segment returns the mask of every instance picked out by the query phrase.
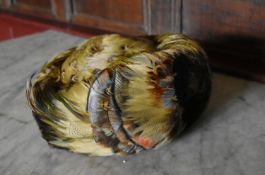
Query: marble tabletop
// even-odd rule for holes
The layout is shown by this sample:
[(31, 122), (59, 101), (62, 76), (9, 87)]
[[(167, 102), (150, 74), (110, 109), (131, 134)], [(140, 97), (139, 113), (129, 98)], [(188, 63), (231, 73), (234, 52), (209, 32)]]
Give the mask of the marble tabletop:
[(172, 143), (158, 150), (148, 151), (135, 156), (121, 157), (116, 156), (108, 157), (90, 157), (49, 147), (47, 143), (42, 139), (37, 126), (26, 103), (25, 94), (25, 83), (31, 73), (42, 65), (55, 54), (81, 42), (84, 39), (66, 34), (53, 31), (48, 31), (0, 43), (0, 175), (101, 175), (124, 174), (129, 175), (133, 174), (142, 175), (227, 175), (265, 175), (265, 85), (217, 73), (213, 73), (213, 92), (208, 107), (196, 125), (187, 133)]

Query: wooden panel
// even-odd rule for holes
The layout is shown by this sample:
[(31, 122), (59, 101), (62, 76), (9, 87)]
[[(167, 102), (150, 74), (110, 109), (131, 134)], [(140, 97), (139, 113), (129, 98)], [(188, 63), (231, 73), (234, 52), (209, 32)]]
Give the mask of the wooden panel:
[(141, 24), (143, 20), (142, 9), (142, 1), (140, 0), (127, 1), (121, 0), (76, 0), (75, 2), (74, 0), (75, 7), (75, 11), (78, 13), (84, 14), (96, 17), (100, 17), (102, 18), (115, 20), (120, 22), (124, 22), (126, 23), (128, 22), (137, 24)]
[(180, 32), (180, 21), (181, 0), (134, 0), (130, 1), (120, 0), (47, 0), (43, 1), (31, 0), (14, 0), (11, 7), (11, 11), (22, 14), (53, 20), (58, 20), (66, 22), (70, 22), (70, 24), (78, 25), (82, 27), (88, 27), (105, 31), (121, 33), (131, 35), (152, 34), (156, 34), (168, 32)]
[(42, 0), (38, 1), (34, 0), (14, 0), (12, 8), (13, 11), (16, 12), (33, 16), (38, 17), (55, 20), (59, 20), (63, 21), (66, 20), (67, 16), (66, 11), (67, 5), (71, 2), (68, 0)]
[(51, 5), (51, 1), (44, 1), (26, 0), (15, 0), (14, 2), (13, 9), (17, 12), (24, 13), (22, 14), (27, 14), (40, 17), (48, 18), (52, 18), (54, 17), (51, 10), (52, 9)]
[(14, 0), (15, 4), (20, 5), (27, 5), (32, 7), (36, 7), (42, 9), (49, 10), (51, 7), (51, 1), (49, 0), (38, 0), (40, 1), (32, 0), (15, 0), (15, 2)]
[(145, 0), (145, 22), (145, 28), (147, 33), (150, 34), (156, 34), (172, 32), (179, 32), (180, 30), (180, 24), (181, 0), (162, 0), (164, 1), (158, 0)]
[(245, 36), (252, 37), (265, 38), (265, 0), (221, 0), (223, 1), (215, 0), (184, 0), (183, 3), (183, 32), (196, 37), (204, 39), (210, 39), (216, 37), (220, 38), (227, 35)]
[(72, 6), (71, 0), (52, 0), (52, 5), (53, 13), (56, 17), (59, 20), (68, 22), (70, 20), (72, 13), (72, 9), (71, 4)]
[(120, 33), (124, 33), (132, 35), (147, 34), (153, 34), (167, 32), (175, 32), (179, 31), (180, 11), (180, 0), (132, 0), (128, 1), (122, 0), (74, 0), (74, 15), (72, 20), (74, 24), (78, 24), (101, 29)]
[(95, 28), (123, 33), (132, 33), (130, 34), (139, 33), (144, 33), (143, 26), (142, 27), (143, 21), (143, 5), (142, 0), (125, 1), (123, 0), (73, 0), (74, 6), (74, 16), (72, 21), (76, 24), (83, 25)]
[(219, 70), (226, 71), (243, 76), (260, 80), (260, 77), (265, 77), (265, 0), (221, 0), (223, 1), (215, 0), (185, 0), (183, 3), (183, 25), (182, 29), (183, 33), (187, 34), (193, 37), (197, 38), (203, 42), (203, 45), (209, 56), (212, 66), (219, 69)]

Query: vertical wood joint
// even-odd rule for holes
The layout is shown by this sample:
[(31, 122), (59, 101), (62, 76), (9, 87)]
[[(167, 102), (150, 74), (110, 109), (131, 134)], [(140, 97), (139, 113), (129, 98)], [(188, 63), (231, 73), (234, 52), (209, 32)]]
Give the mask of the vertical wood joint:
[(152, 33), (151, 24), (151, 4), (150, 0), (144, 0), (143, 3), (143, 11), (144, 19), (143, 26), (144, 30), (147, 34), (151, 34)]

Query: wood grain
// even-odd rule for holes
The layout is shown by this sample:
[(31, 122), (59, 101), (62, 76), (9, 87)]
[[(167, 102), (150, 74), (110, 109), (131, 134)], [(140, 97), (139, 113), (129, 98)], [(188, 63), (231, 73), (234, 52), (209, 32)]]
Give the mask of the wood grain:
[(95, 28), (103, 29), (117, 32), (130, 34), (134, 35), (139, 34), (143, 34), (144, 30), (142, 25), (143, 23), (143, 5), (142, 0), (127, 1), (121, 0), (75, 0), (73, 5), (73, 9), (74, 9), (72, 22), (75, 24), (83, 25)]
[(202, 1), (198, 0), (184, 0), (183, 3), (183, 32), (195, 37), (203, 39), (221, 38), (227, 35), (245, 36), (252, 37), (256, 37), (265, 39), (265, 1), (261, 0), (232, 0), (234, 1), (226, 0), (221, 1), (213, 0), (206, 0)]
[(16, 0), (12, 2), (11, 10), (19, 13), (37, 17), (53, 20), (65, 21), (67, 16), (65, 8), (66, 8), (66, 3), (69, 1), (59, 0), (39, 1), (33, 0)]
[(156, 34), (172, 32), (180, 32), (180, 24), (181, 0), (163, 0), (165, 1), (157, 0), (146, 0), (144, 1), (145, 7), (144, 5), (145, 15), (144, 13), (145, 18), (145, 22), (144, 26), (145, 26), (146, 33), (151, 34)]
[(221, 1), (213, 0), (206, 0), (202, 1), (198, 0), (185, 0), (183, 3), (182, 19), (183, 23), (182, 32), (201, 41), (209, 56), (212, 66), (220, 70), (262, 81), (264, 81), (265, 73), (264, 69), (265, 63), (265, 0), (232, 0), (234, 1), (226, 0)]
[(142, 11), (143, 6), (142, 5), (142, 1), (140, 0), (127, 1), (121, 0), (75, 0), (74, 3), (74, 12), (78, 14), (84, 14), (90, 16), (112, 20), (113, 20), (126, 23), (141, 24), (143, 20)]

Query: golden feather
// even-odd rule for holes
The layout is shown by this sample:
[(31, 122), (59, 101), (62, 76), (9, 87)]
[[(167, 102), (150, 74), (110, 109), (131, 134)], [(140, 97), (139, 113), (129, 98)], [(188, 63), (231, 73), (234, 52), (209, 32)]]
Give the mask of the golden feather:
[(178, 135), (197, 118), (205, 106), (209, 97), (211, 86), (210, 73), (205, 53), (198, 43), (184, 35), (176, 34), (166, 34), (162, 35), (130, 38), (116, 34), (93, 37), (74, 48), (65, 51), (57, 55), (42, 67), (39, 73), (35, 73), (29, 81), (27, 87), (27, 96), (29, 105), (42, 133), (43, 138), (51, 145), (75, 152), (104, 156), (115, 153), (124, 154), (133, 154), (146, 149), (157, 148), (169, 142)]

